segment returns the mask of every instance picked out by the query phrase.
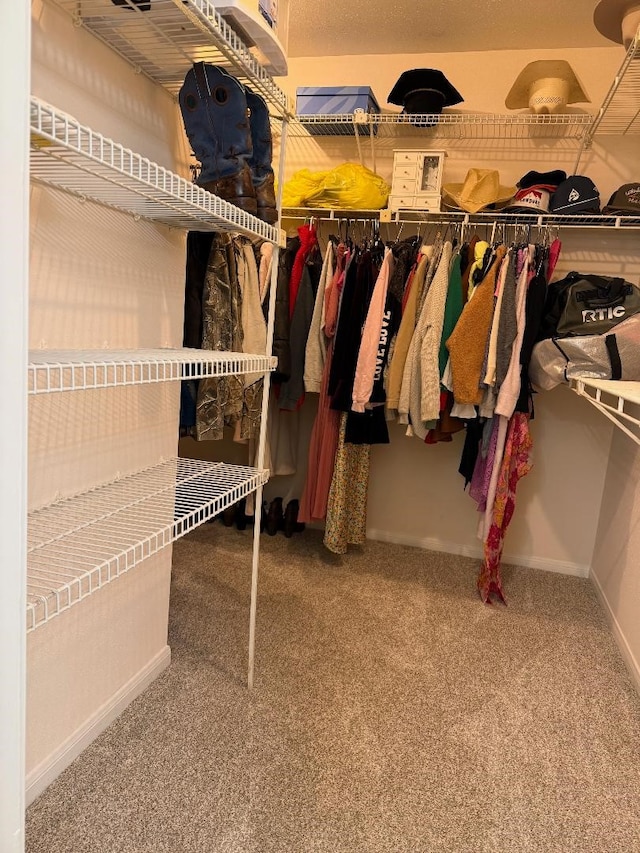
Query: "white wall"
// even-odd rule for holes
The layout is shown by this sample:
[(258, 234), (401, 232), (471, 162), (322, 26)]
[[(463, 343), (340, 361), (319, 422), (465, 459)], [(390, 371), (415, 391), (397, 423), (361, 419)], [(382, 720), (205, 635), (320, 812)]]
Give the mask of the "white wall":
[[(31, 220), (30, 346), (52, 348), (181, 346), (184, 281), (184, 233), (149, 223), (37, 184), (31, 184)], [(168, 662), (167, 630), (171, 548), (166, 549), (29, 635), (28, 658), (27, 770), (30, 799)], [(176, 455), (179, 388), (161, 385), (36, 396), (29, 401), (29, 505), (31, 509)], [(33, 58), (32, 93), (98, 131), (162, 165), (188, 175), (185, 144), (176, 103), (165, 91), (144, 77), (89, 34), (73, 25), (71, 18), (53, 5), (33, 3)]]
[[(640, 690), (640, 458), (637, 444), (617, 429), (611, 447), (610, 459), (605, 482), (592, 566), (592, 578), (600, 595), (614, 633), (638, 688)], [(635, 411), (636, 417), (640, 415), (640, 411)]]

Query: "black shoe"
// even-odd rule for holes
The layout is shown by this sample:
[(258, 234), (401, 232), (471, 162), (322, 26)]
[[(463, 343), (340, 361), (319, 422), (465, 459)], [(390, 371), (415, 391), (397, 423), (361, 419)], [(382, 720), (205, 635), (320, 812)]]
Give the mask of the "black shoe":
[(246, 499), (242, 498), (236, 507), (235, 522), (238, 530), (245, 530), (250, 517), (246, 515)]
[(278, 530), (282, 528), (284, 521), (282, 502), (282, 497), (277, 497), (272, 500), (267, 513), (265, 526), (267, 534), (273, 536), (277, 534)]
[[(266, 502), (263, 502), (262, 507), (260, 518), (260, 533), (264, 532), (266, 524), (267, 512), (267, 507)], [(255, 520), (255, 515), (245, 515), (247, 525), (253, 527)]]
[(221, 516), (222, 521), (225, 527), (232, 527), (235, 521), (236, 516), (237, 504), (233, 504), (225, 508)]
[(283, 528), (285, 537), (290, 538), (294, 533), (301, 532), (305, 529), (305, 524), (297, 521), (299, 510), (299, 501), (296, 499), (289, 501), (284, 512), (284, 519)]

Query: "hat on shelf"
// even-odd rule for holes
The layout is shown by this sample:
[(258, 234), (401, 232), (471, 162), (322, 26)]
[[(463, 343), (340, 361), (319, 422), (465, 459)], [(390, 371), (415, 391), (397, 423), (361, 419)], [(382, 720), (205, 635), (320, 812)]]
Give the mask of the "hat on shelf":
[(583, 215), (600, 213), (600, 196), (596, 186), (591, 179), (585, 176), (574, 175), (561, 183), (550, 199), (550, 212), (561, 215)]
[(617, 189), (611, 196), (607, 205), (604, 207), (602, 212), (607, 215), (634, 216), (640, 217), (640, 182), (624, 184)]
[(593, 21), (597, 30), (608, 39), (617, 43), (624, 44), (625, 48), (629, 47), (640, 26), (640, 0), (600, 0), (594, 11)]
[(476, 213), (493, 205), (500, 204), (512, 197), (515, 191), (515, 187), (508, 187), (500, 185), (500, 179), (498, 170), (470, 168), (463, 183), (452, 183), (444, 184), (442, 190), (443, 202), (450, 208), (460, 209), (470, 213)]
[(463, 102), (463, 98), (448, 80), (441, 70), (434, 69), (412, 69), (402, 73), (389, 94), (387, 101), (403, 107), (403, 112), (410, 115), (421, 114), (440, 114), (443, 108)]
[(536, 186), (526, 188), (518, 189), (514, 196), (503, 209), (503, 212), (509, 213), (545, 214), (549, 212), (550, 196), (550, 192), (542, 187)]
[(557, 113), (567, 104), (590, 101), (569, 63), (565, 60), (539, 60), (530, 63), (521, 71), (506, 98), (505, 104), (508, 109), (530, 108), (533, 113)]
[(518, 181), (516, 186), (520, 189), (524, 189), (532, 187), (539, 187), (554, 192), (560, 184), (567, 179), (566, 171), (560, 170), (554, 170), (546, 172), (540, 172), (531, 170)]

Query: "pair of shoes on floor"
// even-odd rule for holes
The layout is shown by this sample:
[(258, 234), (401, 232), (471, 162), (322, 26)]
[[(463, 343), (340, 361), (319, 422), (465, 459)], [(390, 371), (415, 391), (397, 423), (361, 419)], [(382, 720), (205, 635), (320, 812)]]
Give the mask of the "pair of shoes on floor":
[(220, 516), (223, 523), (226, 527), (236, 526), (238, 530), (245, 530), (248, 524), (253, 520), (253, 516), (246, 515), (246, 499), (244, 498), (238, 502), (227, 507)]
[(299, 502), (296, 498), (288, 502), (287, 506), (283, 510), (283, 501), (282, 497), (276, 497), (271, 502), (266, 514), (265, 528), (268, 535), (273, 536), (281, 529), (284, 533), (285, 537), (290, 538), (295, 532), (302, 532), (305, 528), (304, 523), (298, 522)]

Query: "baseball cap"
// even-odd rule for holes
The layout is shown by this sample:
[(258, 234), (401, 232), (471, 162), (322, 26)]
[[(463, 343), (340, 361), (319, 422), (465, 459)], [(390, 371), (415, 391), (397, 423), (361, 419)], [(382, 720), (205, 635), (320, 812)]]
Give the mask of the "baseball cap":
[(514, 213), (545, 214), (549, 212), (549, 206), (550, 194), (548, 190), (543, 187), (537, 186), (533, 186), (527, 188), (519, 189), (514, 196), (502, 210), (507, 213)]
[(564, 215), (598, 214), (600, 210), (600, 197), (597, 188), (592, 180), (586, 176), (574, 175), (561, 183), (553, 194), (550, 201), (550, 209), (552, 213)]
[(615, 215), (640, 216), (640, 182), (624, 184), (617, 189), (611, 196), (608, 203), (603, 209), (603, 213), (609, 215)]

